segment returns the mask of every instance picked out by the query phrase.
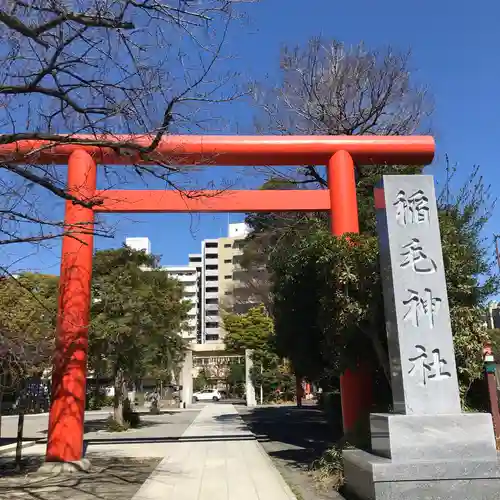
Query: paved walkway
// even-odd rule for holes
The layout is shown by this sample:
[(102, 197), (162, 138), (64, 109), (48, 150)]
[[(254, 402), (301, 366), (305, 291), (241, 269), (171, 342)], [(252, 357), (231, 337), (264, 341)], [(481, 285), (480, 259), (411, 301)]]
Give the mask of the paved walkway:
[[(168, 416), (148, 417), (148, 421), (158, 419), (155, 425), (122, 434), (114, 434), (111, 440), (109, 433), (89, 434), (93, 437), (87, 441), (86, 453), (91, 462), (113, 458), (149, 459), (153, 457), (162, 458), (158, 466), (133, 497), (133, 500), (297, 500), (270, 459), (241, 418), (232, 404), (208, 404), (196, 415), (197, 408)], [(24, 455), (44, 455), (46, 444), (40, 443), (25, 450)], [(103, 419), (102, 415), (95, 415), (96, 420)], [(12, 456), (14, 452), (10, 451), (3, 456)], [(121, 494), (118, 498), (127, 499)]]
[(165, 457), (150, 477), (138, 491), (132, 500), (297, 500), (257, 441), (239, 416), (233, 405), (226, 404), (206, 405), (178, 442), (165, 444)]

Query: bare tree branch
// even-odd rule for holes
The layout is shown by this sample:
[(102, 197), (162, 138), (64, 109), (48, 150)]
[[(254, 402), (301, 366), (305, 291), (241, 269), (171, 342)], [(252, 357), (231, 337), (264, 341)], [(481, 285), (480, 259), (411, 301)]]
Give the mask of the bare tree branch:
[[(122, 174), (113, 167), (104, 166), (106, 185), (99, 185), (100, 190), (111, 188), (111, 183), (119, 182), (121, 188), (137, 179), (151, 187), (176, 189), (192, 197), (196, 190), (185, 188), (185, 183), (191, 183), (195, 169), (178, 168), (167, 160), (156, 160), (154, 153), (163, 136), (201, 124), (209, 106), (232, 101), (242, 95), (233, 74), (219, 68), (219, 62), (227, 57), (225, 46), (229, 25), (239, 17), (230, 0), (49, 0), (5, 0), (0, 3), (0, 42), (3, 48), (0, 58), (0, 130), (6, 133), (0, 136), (0, 146), (24, 140), (40, 140), (49, 142), (23, 155), (15, 152), (0, 162), (0, 245), (50, 240), (66, 233), (61, 222), (53, 226), (53, 202), (67, 200), (90, 208), (101, 202), (97, 199), (84, 199), (66, 189), (65, 168), (35, 164), (38, 153), (57, 144), (82, 144), (111, 148), (120, 154), (134, 154), (141, 162)], [(150, 142), (139, 145), (129, 139), (117, 143), (113, 138), (134, 134), (151, 137)], [(97, 234), (107, 234), (104, 226), (97, 226)], [(42, 230), (46, 220), (49, 231)]]
[[(431, 98), (426, 88), (416, 85), (412, 76), (410, 54), (398, 52), (389, 47), (383, 50), (369, 50), (362, 44), (349, 48), (336, 40), (330, 41), (319, 38), (312, 38), (306, 47), (284, 48), (281, 55), (281, 82), (276, 86), (256, 85), (253, 93), (261, 111), (257, 117), (257, 127), (259, 131), (276, 134), (339, 135), (401, 135), (427, 131), (427, 120), (433, 109)], [(322, 172), (316, 166), (306, 166), (293, 178), (300, 184), (313, 182), (322, 187), (326, 187), (326, 180)], [(275, 172), (271, 172), (270, 177), (275, 177)], [(358, 166), (358, 174), (362, 173)]]

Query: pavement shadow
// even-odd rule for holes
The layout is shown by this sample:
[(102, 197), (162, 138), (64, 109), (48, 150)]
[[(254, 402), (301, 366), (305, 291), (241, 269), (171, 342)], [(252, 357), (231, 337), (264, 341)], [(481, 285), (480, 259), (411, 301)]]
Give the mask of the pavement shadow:
[(0, 466), (2, 473), (0, 480), (0, 499), (37, 500), (85, 499), (132, 498), (154, 469), (159, 464), (159, 459), (146, 459), (140, 460), (122, 457), (118, 458), (106, 458), (92, 457), (91, 462), (92, 466), (89, 472), (52, 475), (41, 475), (36, 472), (42, 463), (43, 457), (26, 456), (23, 460), (20, 469), (16, 469), (12, 463), (0, 458)]
[(315, 406), (306, 406), (302, 408), (273, 406), (269, 407), (245, 408), (239, 409), (240, 416), (248, 427), (256, 436), (259, 441), (269, 443), (265, 446), (268, 454), (284, 461), (294, 467), (306, 469), (342, 436), (342, 429), (341, 422), (328, 422), (323, 412)]
[(84, 439), (84, 446), (106, 444), (137, 444), (160, 443), (205, 442), (238, 441), (244, 441), (255, 440), (256, 438), (253, 434), (249, 433), (247, 434), (236, 434), (214, 435), (206, 436), (202, 435), (173, 437), (141, 437), (137, 436), (133, 437), (112, 437), (94, 438)]
[[(212, 418), (218, 422), (234, 422), (232, 429), (239, 431), (244, 431), (249, 432), (248, 426), (244, 422), (243, 424), (239, 414), (220, 414), (222, 415), (217, 415)], [(254, 433), (250, 431), (250, 433)]]
[[(164, 422), (151, 420), (141, 420), (138, 426), (125, 431), (108, 431), (108, 422), (106, 418), (102, 419), (88, 421), (84, 423), (84, 434), (95, 432), (102, 432), (114, 434), (119, 435), (135, 430), (152, 427), (164, 424)], [(40, 434), (46, 435), (48, 434), (48, 430), (47, 429), (39, 431)]]
[[(17, 443), (17, 438), (15, 437), (3, 437), (5, 438), (0, 438), (0, 447), (9, 445)], [(23, 442), (32, 441), (36, 441), (41, 438), (35, 437), (24, 437), (23, 435)]]

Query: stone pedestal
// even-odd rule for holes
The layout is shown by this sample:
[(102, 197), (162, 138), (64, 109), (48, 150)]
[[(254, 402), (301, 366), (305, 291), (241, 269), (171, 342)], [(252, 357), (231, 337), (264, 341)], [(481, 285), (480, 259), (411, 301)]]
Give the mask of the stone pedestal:
[(500, 477), (491, 414), (466, 414), (461, 412), (459, 392), (434, 185), (432, 176), (417, 175), (413, 176), (384, 176), (382, 184), (375, 191), (381, 270), (393, 400), (394, 414), (371, 414), (371, 436), (372, 454), (359, 450), (345, 450), (344, 457), (346, 488), (363, 500), (453, 500), (500, 499)]
[(186, 408), (187, 407), (192, 404), (193, 394), (193, 355), (192, 351), (188, 349), (185, 356), (184, 362), (182, 366), (181, 375), (181, 381), (182, 388), (181, 395), (182, 407)]
[(42, 475), (53, 475), (66, 474), (88, 472), (90, 471), (91, 465), (90, 460), (83, 458), (81, 460), (72, 462), (46, 462), (42, 464), (36, 473)]
[(371, 454), (361, 450), (345, 450), (344, 455), (344, 471), (346, 480), (347, 490), (358, 498), (365, 500), (500, 500), (500, 469), (498, 460), (470, 459), (439, 460), (404, 462), (398, 462)]
[(246, 405), (249, 407), (255, 407), (257, 404), (256, 399), (255, 388), (252, 381), (251, 376), (251, 370), (253, 365), (252, 355), (253, 351), (248, 349), (245, 352), (245, 377), (246, 385), (245, 383), (246, 391)]
[(343, 451), (346, 489), (362, 500), (401, 500), (408, 499), (429, 500), (433, 499), (450, 500), (500, 499), (500, 469), (495, 444), (491, 414), (462, 414), (453, 415), (425, 416), (377, 414), (371, 414), (372, 454), (356, 449)]

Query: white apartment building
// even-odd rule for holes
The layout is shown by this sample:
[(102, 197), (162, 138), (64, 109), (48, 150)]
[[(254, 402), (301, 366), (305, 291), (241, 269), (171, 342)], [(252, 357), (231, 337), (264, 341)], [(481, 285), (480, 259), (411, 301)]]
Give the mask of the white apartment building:
[(201, 313), (202, 299), (202, 288), (201, 284), (202, 276), (202, 254), (189, 254), (189, 267), (196, 270), (197, 278), (197, 293), (196, 291), (197, 299), (197, 314), (196, 337), (196, 343), (202, 343)]
[(138, 251), (144, 251), (147, 255), (151, 254), (151, 243), (148, 237), (129, 237), (125, 239), (125, 244), (132, 249)]
[(201, 267), (201, 306), (200, 310), (201, 330), (201, 336), (200, 343), (219, 343), (223, 341), (223, 333), (221, 313), (222, 302), (228, 294), (232, 293), (234, 282), (233, 272), (238, 265), (238, 257), (242, 252), (240, 243), (250, 233), (250, 228), (244, 223), (229, 224), (228, 237), (215, 239), (207, 239), (202, 242)]
[[(250, 232), (250, 228), (244, 223), (229, 224), (227, 237), (202, 240), (200, 254), (189, 254), (189, 264), (185, 266), (167, 266), (162, 268), (172, 277), (179, 280), (184, 286), (184, 298), (191, 301), (193, 305), (189, 313), (189, 331), (181, 332), (182, 336), (192, 343), (205, 344), (221, 344), (223, 340), (223, 333), (221, 311), (223, 302), (231, 296), (239, 268), (239, 259), (241, 258), (243, 241)], [(151, 245), (148, 238), (127, 238), (125, 243), (132, 248), (151, 253)]]
[[(201, 267), (191, 266), (165, 266), (160, 269), (167, 272), (170, 277), (179, 281), (183, 286), (183, 300), (188, 300), (193, 304), (188, 313), (187, 328), (178, 333), (190, 343), (197, 343), (200, 320), (199, 307), (200, 302), (199, 297)], [(136, 251), (144, 251), (148, 254), (151, 254), (151, 243), (148, 237), (129, 237), (124, 240), (126, 245)]]
[(192, 306), (188, 312), (187, 329), (180, 332), (181, 336), (190, 343), (197, 343), (199, 324), (199, 296), (200, 282), (199, 274), (196, 268), (191, 266), (167, 266), (160, 268), (168, 273), (169, 277), (178, 280), (183, 286), (183, 300), (189, 300)]

